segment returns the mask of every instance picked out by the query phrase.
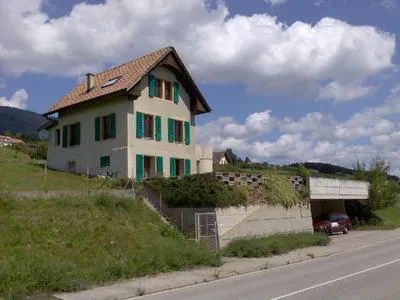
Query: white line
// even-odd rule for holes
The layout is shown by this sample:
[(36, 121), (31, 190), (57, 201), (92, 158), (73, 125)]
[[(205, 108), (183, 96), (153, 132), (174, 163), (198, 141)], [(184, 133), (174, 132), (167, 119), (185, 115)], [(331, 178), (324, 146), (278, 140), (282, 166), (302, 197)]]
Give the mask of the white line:
[(295, 295), (314, 289), (324, 286), (352, 277), (377, 269), (382, 268), (391, 264), (395, 263), (400, 262), (400, 258), (399, 258), (386, 263), (375, 266), (361, 271), (344, 276), (322, 283), (305, 288), (288, 294), (279, 296), (274, 298), (269, 299), (272, 300), (278, 300), (288, 298)]

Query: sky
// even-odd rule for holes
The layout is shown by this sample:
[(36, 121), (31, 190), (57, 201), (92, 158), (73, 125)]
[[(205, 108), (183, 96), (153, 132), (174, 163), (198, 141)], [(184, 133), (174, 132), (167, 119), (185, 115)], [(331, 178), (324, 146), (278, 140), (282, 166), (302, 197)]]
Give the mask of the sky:
[(359, 160), (370, 161), (375, 155), (390, 161), (393, 174), (400, 175), (400, 56), (398, 48), (400, 32), (400, 0), (154, 0), (91, 0), (83, 2), (79, 0), (0, 0), (0, 105), (12, 106), (42, 113), (83, 79), (85, 73), (96, 72), (129, 61), (140, 55), (171, 45), (176, 49), (213, 110), (197, 117), (197, 143), (213, 144), (215, 150), (231, 148), (242, 157), (248, 156), (251, 160), (278, 164), (311, 161), (325, 162), (351, 167)]

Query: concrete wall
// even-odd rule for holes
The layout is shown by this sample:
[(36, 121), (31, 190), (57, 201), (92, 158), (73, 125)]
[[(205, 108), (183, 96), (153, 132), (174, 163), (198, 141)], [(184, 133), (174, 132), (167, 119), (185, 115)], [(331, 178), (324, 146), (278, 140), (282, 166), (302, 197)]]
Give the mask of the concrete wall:
[[(85, 173), (88, 166), (91, 175), (105, 175), (105, 170), (100, 167), (100, 156), (110, 156), (110, 166), (112, 170), (118, 172), (118, 176), (123, 177), (128, 177), (127, 162), (127, 132), (128, 128), (127, 123), (127, 113), (133, 111), (132, 101), (129, 101), (127, 97), (118, 96), (111, 99), (106, 99), (81, 105), (59, 113), (59, 121), (57, 125), (49, 130), (48, 154), (47, 162), (49, 168), (61, 170), (68, 170), (68, 161), (75, 161), (76, 166), (75, 171), (79, 173)], [(116, 138), (104, 140), (95, 141), (95, 118), (111, 114), (116, 113)], [(81, 136), (80, 145), (74, 146), (62, 147), (62, 127), (65, 125), (71, 125), (77, 122), (81, 122)], [(61, 134), (61, 141), (60, 145), (56, 146), (55, 141), (55, 130), (60, 128)]]
[[(129, 130), (128, 139), (128, 172), (134, 176), (136, 175), (136, 154), (140, 154), (150, 156), (163, 156), (163, 166), (164, 176), (169, 176), (170, 172), (170, 167), (169, 162), (170, 157), (182, 159), (191, 159), (191, 172), (196, 173), (197, 166), (196, 161), (195, 117), (190, 110), (190, 97), (181, 83), (180, 86), (180, 97), (178, 105), (171, 101), (154, 97), (149, 97), (148, 82), (148, 78), (146, 75), (135, 88), (135, 94), (140, 95), (139, 98), (133, 101), (132, 108), (128, 114), (128, 126)], [(161, 141), (157, 141), (150, 139), (136, 139), (136, 112), (161, 116)], [(168, 142), (168, 118), (184, 121), (189, 121), (191, 125), (191, 134), (190, 145), (185, 145), (185, 143), (172, 143)], [(151, 72), (154, 77), (168, 81), (178, 81), (174, 73), (164, 67), (160, 66)]]
[(226, 246), (231, 240), (236, 238), (260, 235), (268, 235), (276, 233), (289, 232), (313, 231), (310, 207), (294, 207), (287, 209), (281, 206), (257, 205), (252, 206), (238, 208), (220, 209), (216, 209), (219, 238), (219, 243), (220, 247)]
[(196, 145), (196, 151), (197, 169), (197, 173), (201, 174), (206, 173), (211, 173), (213, 170), (213, 149), (212, 145)]
[(321, 178), (309, 177), (310, 198), (311, 200), (318, 199), (318, 200), (339, 199), (348, 200), (355, 199), (360, 200), (364, 199), (368, 199), (369, 195), (369, 183), (367, 182), (351, 180), (346, 180), (326, 178)]

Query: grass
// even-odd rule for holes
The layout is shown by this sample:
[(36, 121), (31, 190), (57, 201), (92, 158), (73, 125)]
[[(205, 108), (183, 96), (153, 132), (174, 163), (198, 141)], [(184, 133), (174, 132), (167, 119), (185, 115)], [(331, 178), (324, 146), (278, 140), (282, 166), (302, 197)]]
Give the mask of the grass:
[(105, 195), (96, 197), (56, 198), (45, 200), (25, 200), (15, 199), (3, 194), (0, 197), (0, 298), (22, 298), (26, 295), (55, 292), (73, 291), (87, 288), (95, 284), (103, 284), (117, 280), (207, 265), (216, 266), (221, 263), (218, 254), (209, 252), (206, 247), (185, 239), (177, 232), (161, 221), (158, 215), (147, 208), (142, 202), (131, 199), (115, 199)]
[(276, 234), (265, 237), (254, 237), (243, 239), (238, 239), (231, 242), (227, 247), (222, 250), (222, 255), (232, 257), (243, 257), (247, 258), (258, 257), (267, 257), (275, 255), (279, 255), (287, 253), (293, 250), (313, 246), (326, 246), (330, 240), (328, 236), (323, 234), (305, 233), (290, 233), (288, 234)]
[(30, 159), (26, 154), (16, 151), (7, 147), (0, 147), (0, 190), (16, 191), (31, 190), (73, 190), (96, 189), (105, 189), (109, 187), (110, 183), (103, 179), (95, 178), (91, 178), (88, 183), (84, 175), (78, 175), (70, 173), (51, 170), (48, 169), (46, 179), (45, 177), (44, 162)]
[(400, 228), (400, 201), (398, 201), (396, 205), (392, 207), (389, 207), (373, 211), (374, 215), (381, 221), (377, 223), (379, 224), (369, 225), (368, 224), (364, 225), (358, 226), (354, 229), (359, 230), (390, 230)]

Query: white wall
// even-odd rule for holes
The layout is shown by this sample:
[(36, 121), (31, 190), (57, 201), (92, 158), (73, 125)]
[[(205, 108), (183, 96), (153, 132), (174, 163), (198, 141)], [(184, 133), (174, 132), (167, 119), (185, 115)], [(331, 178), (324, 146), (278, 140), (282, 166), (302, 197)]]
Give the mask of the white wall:
[(275, 233), (313, 231), (311, 212), (310, 206), (299, 207), (297, 206), (287, 209), (281, 206), (259, 205), (243, 207), (237, 208), (233, 207), (226, 209), (216, 209), (219, 240), (220, 247), (224, 247), (233, 239), (261, 235), (270, 235)]
[[(191, 159), (191, 174), (196, 173), (196, 149), (195, 126), (195, 118), (190, 111), (190, 97), (180, 82), (180, 96), (179, 103), (175, 105), (174, 101), (170, 101), (154, 97), (149, 97), (148, 82), (148, 77), (146, 76), (141, 81), (135, 89), (135, 93), (141, 96), (133, 102), (133, 110), (128, 115), (128, 125), (129, 129), (128, 142), (129, 149), (128, 154), (128, 168), (129, 174), (136, 176), (136, 154), (141, 154), (151, 156), (163, 156), (163, 164), (164, 176), (169, 176), (170, 172), (169, 159), (172, 157), (182, 159)], [(149, 140), (144, 138), (140, 139), (136, 139), (136, 111), (148, 114), (157, 115), (161, 116), (162, 130), (162, 137), (161, 141)], [(185, 143), (168, 143), (168, 118), (185, 121), (189, 121), (191, 125), (190, 145), (185, 145)], [(157, 78), (172, 81), (178, 81), (174, 73), (164, 67), (159, 67), (150, 73)]]
[(369, 195), (369, 182), (350, 180), (346, 180), (327, 178), (322, 178), (312, 177), (309, 178), (310, 198), (312, 200), (335, 199), (345, 199), (349, 200), (354, 199), (360, 200), (364, 199), (368, 199)]
[[(114, 171), (118, 172), (118, 176), (123, 177), (128, 176), (127, 161), (127, 113), (133, 110), (132, 101), (125, 97), (119, 96), (111, 99), (106, 99), (83, 104), (59, 113), (59, 121), (57, 125), (49, 130), (48, 154), (48, 167), (60, 170), (67, 170), (67, 161), (76, 161), (76, 172), (81, 173), (85, 173), (88, 165), (91, 174), (100, 175), (105, 175), (105, 170), (100, 168), (100, 156), (110, 156), (110, 168)], [(111, 114), (116, 113), (116, 138), (98, 141), (95, 141), (95, 118)], [(80, 145), (64, 148), (62, 146), (62, 127), (65, 125), (71, 125), (77, 122), (81, 122), (81, 134)], [(61, 132), (60, 145), (55, 146), (55, 130), (59, 128)]]

